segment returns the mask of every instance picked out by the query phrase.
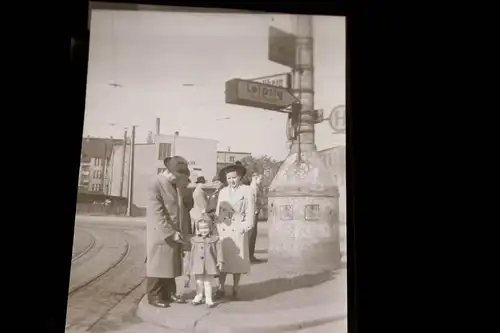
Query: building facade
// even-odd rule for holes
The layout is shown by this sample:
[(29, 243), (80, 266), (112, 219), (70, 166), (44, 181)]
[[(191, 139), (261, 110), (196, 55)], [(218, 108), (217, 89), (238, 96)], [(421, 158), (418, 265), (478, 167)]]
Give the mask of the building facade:
[(88, 192), (101, 193), (106, 194), (109, 183), (109, 173), (108, 166), (112, 153), (114, 145), (119, 145), (123, 143), (123, 140), (110, 139), (104, 138), (94, 138), (88, 137), (83, 139), (82, 146), (79, 177), (78, 184), (79, 188), (85, 188)]
[[(147, 202), (148, 189), (154, 176), (166, 169), (163, 163), (164, 158), (179, 155), (187, 159), (191, 173), (191, 181), (194, 182), (198, 176), (204, 176), (207, 180), (209, 184), (216, 172), (217, 158), (217, 140), (184, 137), (175, 135), (157, 135), (155, 139), (155, 143), (149, 144), (136, 144), (134, 154), (134, 179), (132, 204), (141, 209), (145, 209)], [(115, 196), (128, 197), (128, 184), (130, 164), (130, 145), (125, 146), (125, 164), (122, 163), (124, 150), (123, 145), (115, 145), (112, 154), (110, 166), (110, 195)]]
[(327, 167), (330, 171), (333, 178), (335, 180), (339, 190), (339, 201), (340, 221), (344, 223), (346, 222), (346, 145), (339, 145), (337, 146), (319, 151), (320, 156)]
[(251, 156), (251, 153), (242, 152), (222, 151), (217, 151), (217, 173), (223, 168), (231, 164), (233, 164), (237, 161), (239, 161), (248, 156)]

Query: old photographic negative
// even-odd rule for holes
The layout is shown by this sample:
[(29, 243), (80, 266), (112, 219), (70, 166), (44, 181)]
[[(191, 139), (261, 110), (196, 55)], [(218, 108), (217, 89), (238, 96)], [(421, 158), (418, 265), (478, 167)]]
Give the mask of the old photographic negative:
[(252, 332), (279, 331), (343, 333), (347, 332), (345, 173), (345, 21), (344, 17), (226, 12), (222, 11), (94, 3), (91, 12), (86, 107), (82, 144), (70, 285), (68, 297), (67, 332), (151, 332), (152, 326), (162, 332), (206, 331), (223, 332), (244, 329)]

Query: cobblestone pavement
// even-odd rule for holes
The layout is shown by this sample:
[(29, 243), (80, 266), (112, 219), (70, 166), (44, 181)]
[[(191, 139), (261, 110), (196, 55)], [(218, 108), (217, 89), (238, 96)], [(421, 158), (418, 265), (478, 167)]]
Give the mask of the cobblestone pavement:
[(145, 275), (144, 260), (145, 256), (144, 235), (144, 229), (133, 225), (115, 225), (92, 223), (86, 223), (79, 220), (76, 225), (74, 253), (82, 250), (88, 242), (89, 236), (95, 239), (94, 246), (82, 256), (73, 261), (71, 270), (67, 317), (67, 333), (88, 331), (95, 332), (102, 332), (119, 329), (136, 322), (135, 313), (136, 305), (144, 293), (143, 279)]

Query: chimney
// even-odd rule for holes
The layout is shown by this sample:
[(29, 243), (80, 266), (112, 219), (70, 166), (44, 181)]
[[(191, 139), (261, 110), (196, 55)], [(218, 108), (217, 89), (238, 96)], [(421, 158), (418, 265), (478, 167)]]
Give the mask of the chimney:
[(160, 118), (156, 118), (156, 134), (157, 136), (160, 135)]

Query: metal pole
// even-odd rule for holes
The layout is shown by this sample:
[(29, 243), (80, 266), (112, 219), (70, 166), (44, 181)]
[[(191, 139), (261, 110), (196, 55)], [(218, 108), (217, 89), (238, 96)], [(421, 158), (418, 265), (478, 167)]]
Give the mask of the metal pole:
[(299, 99), (302, 106), (299, 121), (297, 139), (294, 140), (291, 150), (299, 153), (312, 151), (316, 150), (314, 139), (315, 130), (314, 107), (314, 88), (313, 47), (313, 27), (311, 15), (297, 15), (294, 28), (296, 36), (296, 56), (297, 63), (294, 71), (293, 82), (294, 95)]
[(121, 166), (120, 180), (120, 184), (119, 193), (120, 197), (123, 197), (124, 176), (125, 168), (126, 155), (127, 137), (127, 130), (125, 130), (124, 133), (123, 146), (123, 150)]
[(128, 216), (132, 216), (133, 195), (134, 173), (134, 164), (135, 142), (135, 131), (136, 125), (132, 126), (131, 143), (130, 152), (129, 171), (128, 192), (127, 217)]

